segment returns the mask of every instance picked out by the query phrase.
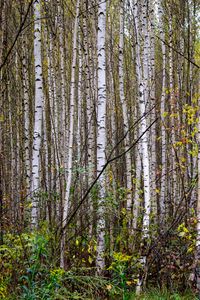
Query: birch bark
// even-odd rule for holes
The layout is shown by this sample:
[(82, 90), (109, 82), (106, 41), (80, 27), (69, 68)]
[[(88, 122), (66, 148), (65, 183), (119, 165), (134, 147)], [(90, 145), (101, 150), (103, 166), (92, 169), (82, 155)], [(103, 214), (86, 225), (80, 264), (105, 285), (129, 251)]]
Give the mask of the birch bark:
[(31, 173), (31, 169), (30, 142), (30, 108), (29, 89), (29, 85), (28, 74), (27, 65), (26, 52), (25, 50), (27, 46), (26, 39), (25, 35), (23, 38), (23, 44), (22, 49), (23, 53), (22, 68), (22, 77), (23, 91), (24, 111), (24, 143), (25, 163), (26, 184), (26, 193), (29, 194), (30, 192)]
[[(125, 143), (125, 152), (129, 148), (130, 142), (129, 126), (128, 113), (127, 103), (126, 102), (124, 90), (124, 57), (123, 59), (124, 53), (124, 0), (121, 0), (120, 5), (120, 29), (119, 50), (119, 87), (120, 101), (122, 106), (123, 120), (123, 126), (124, 136), (127, 132), (127, 134), (124, 141)], [(128, 151), (125, 158), (126, 162), (126, 173), (127, 195), (127, 210), (129, 214), (131, 213), (132, 203), (132, 173), (131, 175), (132, 169), (131, 156), (130, 151)]]
[(36, 0), (34, 3), (34, 16), (35, 20), (34, 25), (34, 56), (35, 60), (34, 64), (35, 70), (35, 100), (34, 123), (34, 127), (32, 159), (32, 187), (31, 185), (32, 198), (31, 224), (34, 229), (37, 225), (37, 221), (38, 223), (37, 216), (38, 200), (35, 194), (38, 192), (40, 181), (40, 167), (39, 169), (40, 161), (40, 155), (41, 139), (42, 127), (43, 105), (43, 94), (42, 73), (41, 50), (41, 18), (40, 9), (41, 5), (40, 0)]
[(164, 18), (162, 3), (163, 2), (159, 3), (158, 11), (159, 17), (159, 26), (161, 42), (162, 52), (162, 85), (161, 104), (160, 108), (161, 118), (161, 169), (160, 196), (159, 206), (160, 212), (160, 218), (159, 222), (164, 219), (165, 215), (165, 206), (166, 186), (166, 172), (167, 170), (166, 165), (167, 167), (166, 139), (165, 118), (164, 119), (165, 113), (165, 109), (166, 95), (165, 97), (166, 89), (166, 47), (164, 41), (165, 41), (164, 24), (163, 18)]
[(70, 119), (69, 138), (68, 151), (67, 155), (68, 155), (66, 170), (67, 170), (66, 179), (66, 187), (64, 203), (63, 212), (63, 218), (62, 222), (63, 230), (61, 241), (61, 248), (60, 267), (64, 269), (64, 253), (65, 247), (66, 223), (68, 215), (69, 208), (70, 202), (70, 192), (72, 177), (72, 165), (73, 167), (72, 158), (73, 151), (74, 129), (74, 121), (75, 107), (74, 109), (75, 103), (75, 92), (76, 88), (75, 81), (76, 61), (77, 55), (77, 36), (78, 28), (79, 8), (80, 0), (77, 1), (76, 10), (76, 14), (74, 27), (73, 40), (73, 57), (72, 61), (71, 78), (70, 102)]
[[(197, 192), (197, 213), (196, 211), (197, 218), (197, 222), (196, 229), (197, 233), (196, 240), (196, 244), (195, 263), (195, 267), (194, 274), (196, 274), (196, 285), (199, 296), (200, 298), (200, 110), (198, 113), (198, 132), (197, 136), (198, 148), (198, 159), (197, 163), (198, 173)], [(200, 99), (199, 97), (198, 104), (200, 108)], [(199, 83), (200, 85), (200, 82), (198, 79)]]
[[(85, 82), (86, 86), (85, 92), (86, 102), (86, 106), (87, 128), (87, 146), (88, 150), (87, 157), (87, 183), (89, 187), (94, 180), (95, 150), (95, 136), (94, 113), (94, 91), (92, 91), (92, 88), (95, 88), (92, 77), (93, 72), (93, 68), (92, 64), (95, 59), (95, 53), (91, 53), (96, 49), (93, 50), (94, 46), (92, 44), (92, 40), (91, 36), (93, 32), (92, 24), (87, 20), (88, 15), (87, 8), (87, 4), (85, 0), (84, 4), (85, 12), (83, 20), (84, 47), (85, 74), (86, 78)], [(92, 198), (90, 195), (88, 198), (88, 205), (90, 208), (90, 214), (93, 215), (93, 207)], [(93, 223), (92, 221), (89, 230), (92, 235), (93, 227)]]
[[(142, 26), (143, 26), (144, 44), (143, 60), (142, 63), (140, 57), (141, 49), (142, 45), (140, 44), (139, 31), (139, 16), (138, 12), (139, 4), (137, 0), (136, 0), (134, 4), (134, 12), (135, 28), (137, 40), (136, 45), (136, 67), (138, 79), (137, 78), (138, 83), (139, 101), (139, 107), (140, 115), (143, 116), (146, 111), (146, 107), (148, 99), (148, 46), (147, 21), (146, 9), (147, 9), (145, 2), (143, 3)], [(146, 132), (142, 137), (140, 141), (140, 145), (142, 161), (143, 173), (144, 204), (144, 209), (142, 230), (143, 234), (142, 235), (143, 242), (147, 244), (149, 237), (150, 211), (151, 211), (150, 192), (150, 159), (148, 151), (148, 133)], [(136, 293), (140, 294), (144, 279), (142, 274), (140, 274), (136, 288)], [(147, 119), (143, 117), (139, 131), (140, 135), (146, 131), (147, 127)], [(144, 271), (146, 264), (146, 257), (145, 253), (142, 253), (141, 258), (141, 262), (143, 270)], [(145, 251), (143, 248), (141, 252)]]
[(60, 118), (59, 139), (59, 143), (58, 148), (59, 146), (60, 160), (60, 171), (59, 169), (60, 174), (59, 179), (60, 177), (60, 196), (61, 200), (60, 202), (56, 201), (56, 212), (59, 219), (60, 220), (61, 219), (60, 212), (62, 211), (62, 207), (64, 202), (65, 192), (65, 176), (64, 172), (65, 164), (65, 149), (67, 132), (66, 125), (66, 115), (67, 111), (66, 104), (66, 83), (67, 81), (65, 77), (65, 45), (64, 24), (62, 6), (62, 1), (58, 0), (58, 32), (59, 48), (60, 54), (59, 52), (60, 64)]
[[(149, 45), (149, 81), (148, 88), (149, 92), (148, 92), (150, 100), (151, 118), (150, 118), (152, 123), (155, 120), (156, 116), (156, 111), (157, 111), (156, 107), (155, 88), (155, 21), (156, 17), (155, 10), (155, 0), (150, 0), (149, 3), (149, 10), (148, 14), (149, 16), (148, 23), (148, 27), (149, 35), (148, 33)], [(156, 173), (157, 164), (156, 147), (156, 142), (157, 136), (156, 127), (156, 123), (151, 127), (150, 134), (150, 142), (151, 146), (150, 149), (150, 164), (151, 198), (151, 208), (154, 218), (157, 219), (157, 196)]]
[[(105, 40), (106, 32), (106, 3), (99, 0), (98, 15), (98, 34), (97, 38), (98, 56), (98, 87), (97, 120), (97, 176), (101, 171), (106, 162), (105, 150), (106, 144), (106, 68)], [(106, 185), (105, 172), (99, 177), (99, 197), (97, 217), (97, 255), (96, 260), (97, 272), (100, 273), (102, 272), (105, 266), (105, 260), (104, 256), (105, 246), (105, 225), (104, 210), (106, 190), (105, 189)]]

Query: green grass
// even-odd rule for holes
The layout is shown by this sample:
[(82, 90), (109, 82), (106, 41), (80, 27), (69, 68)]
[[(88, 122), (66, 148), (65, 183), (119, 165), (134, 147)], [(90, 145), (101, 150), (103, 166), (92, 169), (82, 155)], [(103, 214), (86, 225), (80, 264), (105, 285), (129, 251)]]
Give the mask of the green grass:
[(152, 289), (149, 291), (145, 292), (139, 296), (134, 295), (136, 294), (131, 294), (127, 300), (198, 300), (198, 298), (190, 291), (186, 292), (183, 294), (181, 294), (177, 292), (170, 293), (169, 291), (165, 290), (165, 289), (161, 291), (158, 289)]

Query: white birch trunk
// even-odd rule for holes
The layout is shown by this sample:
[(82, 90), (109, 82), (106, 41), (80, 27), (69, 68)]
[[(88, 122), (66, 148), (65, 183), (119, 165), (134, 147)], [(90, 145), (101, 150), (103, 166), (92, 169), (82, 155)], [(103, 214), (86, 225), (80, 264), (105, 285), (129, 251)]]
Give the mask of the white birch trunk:
[[(146, 6), (144, 2), (143, 4), (142, 24), (143, 28), (144, 39), (143, 64), (140, 60), (141, 47), (139, 35), (139, 25), (138, 4), (138, 0), (136, 0), (134, 6), (135, 32), (136, 30), (136, 69), (138, 85), (139, 99), (139, 106), (140, 116), (144, 115), (146, 111), (146, 107), (148, 99), (148, 42), (147, 25)], [(150, 188), (150, 161), (148, 150), (148, 133), (146, 132), (142, 137), (140, 141), (140, 145), (143, 171), (144, 207), (143, 221), (142, 232), (143, 233), (142, 238), (146, 243), (149, 237), (150, 213), (151, 209), (150, 195), (151, 197)], [(136, 293), (140, 295), (143, 283), (143, 275), (141, 274), (138, 279), (138, 282), (136, 288)], [(146, 131), (147, 127), (147, 119), (143, 117), (139, 130), (140, 135)], [(146, 264), (146, 256), (143, 252), (141, 256), (141, 261), (142, 267), (144, 272)]]
[[(198, 293), (198, 297), (200, 297), (200, 110), (198, 113), (198, 131), (197, 135), (198, 151), (198, 160), (197, 165), (198, 169), (198, 173), (197, 192), (197, 209), (196, 213), (197, 219), (196, 232), (196, 246), (195, 261), (194, 265), (195, 267), (194, 274), (196, 274), (196, 286)], [(198, 104), (200, 108), (200, 99), (199, 97)], [(199, 82), (199, 87), (200, 85), (200, 80), (198, 80)]]
[(169, 83), (170, 95), (170, 99), (171, 127), (171, 165), (172, 169), (171, 184), (170, 188), (171, 192), (171, 201), (172, 201), (171, 205), (173, 205), (173, 211), (175, 207), (175, 203), (179, 197), (175, 197), (177, 196), (178, 185), (176, 173), (176, 161), (174, 145), (175, 143), (175, 116), (174, 117), (175, 111), (175, 101), (174, 88), (173, 67), (173, 53), (172, 46), (173, 48), (172, 37), (173, 33), (172, 24), (172, 15), (170, 15), (169, 22)]
[[(124, 53), (124, 0), (121, 0), (120, 5), (120, 27), (119, 54), (119, 87), (120, 101), (122, 106), (123, 120), (123, 124), (124, 136), (126, 133), (126, 136), (124, 140), (125, 144), (125, 150), (126, 152), (130, 145), (130, 134), (128, 130), (129, 130), (128, 112), (127, 103), (125, 98), (124, 87), (124, 68), (123, 64), (124, 58), (123, 59)], [(129, 215), (131, 213), (132, 203), (132, 173), (131, 175), (132, 169), (131, 156), (130, 152), (131, 151), (127, 152), (125, 157), (126, 163), (126, 173), (127, 195), (127, 209)]]
[[(84, 44), (84, 51), (85, 69), (86, 81), (85, 79), (86, 90), (85, 88), (86, 104), (87, 127), (87, 143), (88, 153), (87, 157), (88, 161), (87, 160), (88, 165), (86, 166), (87, 176), (87, 185), (90, 186), (94, 179), (94, 170), (95, 160), (94, 162), (95, 137), (94, 130), (95, 132), (94, 123), (94, 106), (93, 91), (91, 90), (92, 86), (92, 78), (93, 70), (92, 65), (94, 58), (92, 55), (92, 49), (94, 46), (92, 45), (90, 29), (92, 32), (92, 27), (88, 30), (88, 23), (86, 19), (88, 15), (86, 11), (83, 20), (83, 24)], [(88, 205), (90, 208), (90, 214), (93, 215), (93, 207), (92, 198), (89, 194), (88, 201)], [(92, 235), (93, 227), (92, 221), (89, 228), (89, 234)], [(85, 2), (84, 9), (86, 10), (87, 6)]]
[(9, 103), (9, 114), (8, 112), (9, 120), (9, 134), (11, 138), (10, 141), (10, 156), (11, 168), (9, 181), (10, 183), (10, 196), (12, 200), (12, 208), (11, 215), (14, 220), (15, 211), (14, 202), (15, 179), (14, 176), (15, 163), (14, 152), (14, 136), (13, 129), (12, 112), (12, 101), (11, 96), (9, 90), (8, 92), (8, 99), (7, 99)]
[(40, 185), (40, 155), (41, 139), (42, 127), (43, 105), (43, 94), (42, 73), (41, 50), (41, 25), (40, 4), (40, 0), (36, 0), (34, 3), (34, 15), (35, 19), (34, 26), (34, 56), (35, 60), (34, 64), (35, 68), (35, 101), (34, 124), (33, 148), (32, 155), (32, 184), (31, 188), (32, 196), (32, 201), (31, 224), (34, 229), (38, 222), (37, 218), (38, 198), (33, 194), (37, 193)]
[(161, 103), (160, 107), (161, 119), (161, 172), (160, 177), (161, 175), (160, 190), (160, 203), (159, 201), (160, 209), (160, 222), (164, 221), (165, 213), (165, 208), (166, 186), (166, 182), (167, 162), (166, 143), (166, 139), (165, 118), (165, 109), (166, 95), (165, 97), (166, 89), (166, 47), (164, 42), (165, 40), (164, 28), (163, 17), (163, 12), (162, 3), (160, 3), (159, 6), (158, 10), (159, 18), (159, 24), (161, 42), (162, 52), (162, 86)]
[[(141, 176), (142, 172), (141, 155), (140, 151), (139, 146), (136, 149), (137, 154), (136, 152), (135, 165), (135, 176), (134, 183), (135, 189), (134, 198), (133, 217), (132, 226), (133, 228), (133, 233), (135, 233), (134, 230), (138, 229), (137, 228), (138, 217), (141, 206)], [(134, 241), (135, 246), (136, 245), (138, 241)]]
[(57, 201), (56, 204), (56, 214), (59, 221), (61, 219), (60, 212), (62, 211), (62, 207), (64, 200), (65, 192), (65, 188), (64, 184), (65, 178), (64, 170), (65, 164), (65, 150), (67, 129), (66, 128), (66, 98), (65, 96), (66, 92), (66, 88), (65, 69), (65, 59), (64, 54), (65, 44), (63, 23), (61, 5), (62, 1), (59, 0), (58, 3), (58, 37), (59, 41), (60, 59), (60, 78), (61, 76), (60, 85), (60, 118), (59, 139), (59, 146), (58, 144), (60, 156), (61, 170), (62, 174), (60, 174), (60, 194), (61, 202)]
[(26, 39), (24, 35), (23, 47), (22, 52), (23, 50), (22, 70), (22, 77), (23, 91), (24, 111), (24, 146), (25, 162), (26, 182), (26, 194), (30, 193), (31, 173), (31, 166), (30, 159), (31, 161), (30, 154), (30, 113), (29, 108), (30, 110), (29, 87), (28, 74), (27, 65), (26, 54), (25, 50), (27, 46)]
[(75, 102), (75, 88), (76, 90), (75, 81), (76, 62), (77, 52), (77, 38), (78, 24), (79, 8), (80, 0), (77, 1), (76, 10), (76, 14), (74, 27), (73, 40), (73, 58), (72, 60), (71, 79), (70, 104), (70, 121), (69, 136), (68, 153), (68, 157), (67, 161), (68, 163), (66, 167), (67, 172), (66, 177), (66, 187), (64, 203), (63, 212), (63, 218), (62, 222), (63, 230), (61, 241), (61, 248), (60, 267), (64, 269), (64, 258), (65, 246), (66, 224), (68, 214), (70, 202), (70, 192), (72, 177), (72, 169), (73, 165), (72, 160), (73, 149), (74, 131), (74, 118), (75, 108), (74, 110)]
[[(116, 127), (116, 108), (114, 84), (114, 80), (113, 75), (114, 75), (113, 64), (113, 55), (112, 51), (108, 51), (108, 64), (107, 62), (108, 70), (107, 89), (106, 94), (107, 92), (107, 119), (110, 124), (106, 123), (108, 124), (105, 126), (110, 128), (107, 132), (107, 136), (111, 144), (111, 148), (112, 150), (115, 146), (117, 142), (116, 135), (117, 130)], [(110, 165), (110, 170), (112, 179), (110, 180), (108, 175), (107, 181), (109, 181), (108, 184), (107, 182), (108, 191), (110, 187), (110, 189), (113, 195), (114, 199), (117, 199), (117, 187), (116, 180), (117, 168), (116, 164), (112, 163), (114, 164)], [(110, 230), (110, 251), (114, 251), (115, 240), (114, 233), (114, 221), (110, 221), (112, 222), (109, 222)], [(108, 11), (108, 24), (107, 26), (108, 30), (108, 34), (112, 34), (109, 31), (112, 25), (111, 14), (113, 13)], [(116, 149), (115, 149), (113, 153), (113, 156), (117, 156)], [(112, 48), (112, 41), (110, 41), (109, 48), (109, 49)], [(110, 1), (107, 2), (108, 8), (110, 5)], [(112, 185), (111, 182), (112, 180)]]
[[(81, 129), (82, 119), (81, 113), (82, 103), (82, 96), (83, 98), (82, 91), (82, 71), (83, 65), (82, 60), (81, 43), (79, 45), (79, 69), (78, 86), (78, 97), (77, 114), (77, 161), (80, 165), (81, 161), (81, 135), (82, 127)], [(80, 33), (79, 35), (79, 42), (80, 40)]]
[(49, 37), (47, 34), (47, 44), (49, 41), (49, 46), (47, 55), (48, 67), (48, 90), (49, 100), (50, 112), (51, 128), (51, 132), (50, 143), (52, 144), (51, 151), (50, 164), (51, 172), (48, 174), (49, 178), (49, 185), (51, 191), (51, 187), (56, 186), (55, 178), (56, 174), (56, 172), (59, 168), (59, 158), (58, 147), (59, 143), (58, 136), (59, 138), (58, 125), (58, 121), (59, 117), (58, 110), (58, 102), (56, 86), (56, 77), (54, 65), (53, 40), (53, 38), (51, 32)]
[[(156, 109), (155, 104), (156, 106), (155, 91), (155, 21), (156, 17), (155, 12), (155, 2), (157, 1), (151, 0), (149, 3), (149, 25), (148, 23), (149, 32), (148, 36), (149, 42), (149, 83), (148, 87), (150, 99), (150, 108), (152, 109), (151, 114), (151, 122), (155, 121), (156, 115)], [(150, 167), (151, 189), (151, 208), (154, 218), (157, 219), (157, 196), (156, 173), (157, 161), (156, 156), (156, 140), (157, 136), (156, 131), (156, 123), (153, 123), (155, 124), (151, 127), (150, 134), (150, 145), (151, 143), (150, 152)]]
[[(100, 173), (106, 162), (105, 150), (106, 144), (106, 69), (105, 71), (106, 65), (105, 40), (106, 30), (106, 3), (99, 0), (98, 17), (98, 35), (97, 39), (98, 55), (98, 88), (97, 127), (97, 175)], [(99, 177), (99, 197), (97, 217), (97, 253), (96, 262), (97, 272), (100, 273), (102, 272), (105, 266), (105, 260), (104, 256), (105, 248), (105, 226), (104, 209), (105, 201), (106, 187), (105, 172)]]

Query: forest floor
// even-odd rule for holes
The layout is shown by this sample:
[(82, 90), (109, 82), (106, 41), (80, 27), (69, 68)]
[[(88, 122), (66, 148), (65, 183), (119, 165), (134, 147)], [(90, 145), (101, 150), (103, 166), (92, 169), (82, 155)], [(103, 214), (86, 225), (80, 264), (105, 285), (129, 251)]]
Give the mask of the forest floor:
[(131, 294), (126, 297), (126, 295), (123, 300), (198, 300), (199, 298), (195, 296), (192, 292), (189, 291), (183, 294), (181, 294), (177, 292), (172, 293), (166, 290), (161, 291), (159, 290), (154, 289), (147, 292), (146, 292), (139, 296), (134, 295), (136, 294)]
[[(147, 289), (139, 296), (135, 296), (135, 288), (137, 281), (136, 277), (138, 270), (130, 269), (135, 272), (128, 274), (128, 268), (130, 256), (120, 252), (116, 253), (113, 260), (107, 269), (106, 274), (99, 276), (96, 275), (95, 267), (82, 266), (84, 260), (81, 260), (83, 253), (78, 249), (79, 244), (75, 242), (74, 251), (77, 257), (70, 252), (71, 262), (72, 266), (66, 270), (58, 267), (59, 256), (51, 253), (55, 247), (51, 249), (50, 236), (49, 232), (44, 227), (41, 232), (31, 233), (24, 233), (20, 235), (8, 234), (4, 235), (4, 242), (0, 247), (0, 300), (141, 300), (196, 300), (200, 298), (196, 297), (194, 291), (184, 289), (192, 287), (186, 283), (188, 278), (185, 273), (185, 282), (180, 275), (176, 281), (171, 278), (170, 283), (171, 289), (163, 288), (161, 291), (158, 287), (157, 279), (154, 275), (153, 281), (147, 283)], [(88, 244), (85, 253), (85, 259), (89, 255), (88, 263), (93, 263), (92, 251), (88, 252)], [(179, 291), (183, 291), (182, 295)]]

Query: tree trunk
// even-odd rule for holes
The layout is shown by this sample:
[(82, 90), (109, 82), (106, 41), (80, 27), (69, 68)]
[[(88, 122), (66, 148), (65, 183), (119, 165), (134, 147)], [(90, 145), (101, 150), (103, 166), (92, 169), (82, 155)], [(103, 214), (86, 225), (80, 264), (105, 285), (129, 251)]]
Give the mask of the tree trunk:
[(73, 151), (74, 129), (74, 124), (75, 102), (75, 92), (76, 88), (75, 81), (76, 61), (77, 55), (77, 36), (78, 28), (79, 8), (80, 0), (77, 1), (76, 10), (76, 14), (74, 27), (73, 40), (73, 57), (72, 61), (71, 78), (70, 100), (70, 121), (69, 136), (68, 153), (68, 157), (67, 161), (68, 163), (66, 167), (66, 187), (64, 203), (63, 212), (63, 218), (62, 223), (63, 229), (61, 241), (61, 247), (60, 268), (64, 268), (65, 265), (64, 260), (65, 246), (66, 224), (67, 219), (69, 210), (70, 202), (70, 191), (72, 179), (72, 170), (73, 164), (72, 159)]
[[(106, 162), (105, 147), (106, 149), (106, 68), (105, 42), (106, 28), (106, 3), (99, 0), (98, 17), (98, 35), (97, 39), (98, 55), (98, 92), (97, 115), (97, 175), (100, 173)], [(99, 198), (97, 216), (97, 255), (96, 260), (97, 272), (100, 273), (102, 272), (105, 266), (105, 260), (104, 256), (105, 252), (105, 215), (104, 217), (105, 209), (106, 183), (105, 173), (100, 176), (98, 184), (99, 192)]]
[(31, 220), (31, 224), (33, 228), (37, 227), (38, 223), (37, 215), (38, 207), (38, 198), (37, 193), (39, 192), (40, 184), (40, 153), (42, 133), (42, 128), (43, 106), (43, 90), (42, 73), (41, 50), (41, 27), (40, 0), (36, 0), (34, 3), (34, 15), (35, 19), (34, 26), (34, 56), (35, 60), (34, 64), (35, 68), (35, 100), (34, 123), (34, 127), (32, 159), (32, 184), (31, 188), (32, 196), (32, 205)]

